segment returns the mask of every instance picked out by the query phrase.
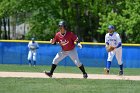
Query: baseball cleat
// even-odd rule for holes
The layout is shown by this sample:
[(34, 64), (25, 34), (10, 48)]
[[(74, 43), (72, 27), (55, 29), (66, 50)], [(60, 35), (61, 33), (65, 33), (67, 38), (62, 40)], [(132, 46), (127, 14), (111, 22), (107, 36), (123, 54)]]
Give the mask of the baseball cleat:
[(109, 69), (105, 68), (104, 69), (104, 74), (108, 75), (109, 73)]
[(45, 70), (45, 74), (50, 77), (52, 77), (53, 74), (49, 73), (51, 72), (46, 72)]
[(123, 75), (123, 71), (121, 69), (119, 72), (119, 75)]
[(86, 72), (84, 75), (83, 73), (83, 78), (85, 78), (85, 80), (88, 76)]

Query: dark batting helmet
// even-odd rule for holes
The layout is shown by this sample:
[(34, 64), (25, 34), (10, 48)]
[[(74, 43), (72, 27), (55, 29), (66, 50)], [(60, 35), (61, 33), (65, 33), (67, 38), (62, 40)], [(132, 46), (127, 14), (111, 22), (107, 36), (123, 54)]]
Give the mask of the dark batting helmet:
[(32, 41), (36, 40), (34, 39), (36, 38), (31, 38)]
[(60, 21), (59, 24), (59, 26), (63, 26), (66, 27), (66, 25), (65, 21)]
[(108, 29), (114, 29), (116, 28), (112, 25), (110, 25), (109, 24)]

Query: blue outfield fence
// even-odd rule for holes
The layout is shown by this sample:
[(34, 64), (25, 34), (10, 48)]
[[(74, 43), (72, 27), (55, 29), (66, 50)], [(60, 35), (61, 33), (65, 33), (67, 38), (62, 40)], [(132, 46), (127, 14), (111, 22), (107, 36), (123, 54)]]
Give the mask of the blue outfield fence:
[[(0, 64), (28, 64), (27, 55), (28, 57), (28, 49), (27, 44), (28, 46), (28, 41), (8, 41), (4, 40), (6, 41), (0, 41)], [(84, 48), (80, 49), (77, 46), (76, 49), (77, 49), (80, 60), (85, 66), (96, 67), (104, 67), (106, 64), (107, 57), (107, 53), (105, 47), (105, 45), (101, 43), (86, 43), (84, 42), (82, 43), (83, 47)], [(59, 52), (61, 49), (62, 48), (58, 45), (52, 45), (49, 43), (41, 41), (37, 41), (39, 44), (39, 48), (37, 51), (37, 65), (51, 65), (52, 63), (52, 61), (58, 51)], [(139, 44), (135, 45), (125, 44), (123, 46), (123, 59), (124, 67), (127, 68), (140, 68), (140, 59), (139, 55), (140, 51), (140, 46)], [(75, 66), (75, 65), (69, 57), (64, 58), (59, 64), (60, 65), (71, 66)], [(115, 56), (112, 63), (112, 67), (118, 67), (118, 64), (116, 59)]]

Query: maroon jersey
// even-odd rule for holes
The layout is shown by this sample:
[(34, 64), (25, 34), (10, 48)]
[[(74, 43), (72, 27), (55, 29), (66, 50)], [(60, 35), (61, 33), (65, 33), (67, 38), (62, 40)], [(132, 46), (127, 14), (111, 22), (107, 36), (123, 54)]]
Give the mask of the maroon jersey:
[(74, 43), (77, 39), (77, 37), (74, 33), (67, 31), (65, 31), (67, 32), (63, 35), (59, 32), (56, 33), (54, 40), (55, 42), (59, 42), (59, 43), (64, 51), (68, 51), (74, 49), (75, 45)]

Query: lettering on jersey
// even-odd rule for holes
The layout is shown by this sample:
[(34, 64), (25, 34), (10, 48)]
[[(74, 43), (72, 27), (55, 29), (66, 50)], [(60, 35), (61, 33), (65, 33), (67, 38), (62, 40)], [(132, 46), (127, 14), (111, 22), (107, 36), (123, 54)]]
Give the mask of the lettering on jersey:
[(117, 45), (117, 40), (115, 39), (110, 39), (107, 41), (114, 43), (114, 45)]
[(69, 42), (70, 41), (64, 40), (60, 40), (60, 44), (63, 46), (67, 45)]
[(116, 41), (116, 39), (109, 39), (109, 41), (117, 42)]

